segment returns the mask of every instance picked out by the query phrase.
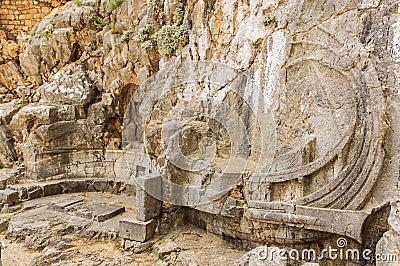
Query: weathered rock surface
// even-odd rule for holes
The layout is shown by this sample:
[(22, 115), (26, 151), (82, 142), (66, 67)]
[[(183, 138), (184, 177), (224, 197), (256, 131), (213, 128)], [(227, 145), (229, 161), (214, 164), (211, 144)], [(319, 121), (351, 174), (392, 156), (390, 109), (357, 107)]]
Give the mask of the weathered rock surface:
[(7, 126), (0, 126), (0, 167), (11, 167), (17, 160), (17, 155), (14, 148), (14, 141), (13, 136), (11, 132)]
[(36, 25), (33, 30), (34, 34), (30, 39), (24, 50), (20, 55), (20, 59), (22, 71), (35, 83), (40, 85), (65, 65), (76, 60), (81, 53), (81, 49), (86, 45), (84, 37), (87, 33), (84, 29), (84, 25), (88, 25), (90, 15), (93, 11), (92, 7), (85, 5), (92, 1), (82, 1), (86, 3), (81, 7), (76, 6), (73, 2), (67, 3), (65, 7), (60, 9), (56, 9), (47, 17), (41, 22)]
[[(68, 234), (73, 233), (93, 239), (115, 239), (118, 235), (118, 226), (120, 220), (129, 217), (133, 217), (132, 213), (124, 213), (125, 209), (123, 206), (117, 206), (105, 202), (103, 198), (107, 198), (118, 204), (124, 204), (129, 211), (132, 212), (131, 201), (128, 197), (120, 195), (119, 196), (93, 193), (81, 194), (58, 195), (34, 200), (27, 203), (22, 206), (26, 211), (11, 218), (7, 234), (10, 239), (14, 239), (20, 241), (25, 241), (26, 246), (35, 249), (42, 249), (46, 247), (51, 246), (62, 240), (62, 237)], [(1, 198), (12, 197), (17, 196), (14, 200), (18, 200), (18, 192), (11, 190), (5, 190)], [(115, 210), (110, 213), (109, 208)], [(99, 209), (99, 205), (104, 207)]]
[(5, 93), (11, 92), (16, 89), (19, 82), (22, 82), (22, 76), (17, 68), (16, 64), (13, 62), (8, 62), (8, 63), (0, 65), (0, 85), (5, 88), (0, 91), (3, 94), (7, 94)]
[(377, 260), (376, 264), (377, 266), (390, 265), (396, 265), (399, 263), (400, 253), (400, 201), (398, 197), (391, 203), (391, 210), (390, 215), (388, 221), (390, 226), (390, 230), (384, 233), (383, 237), (378, 241), (376, 248), (376, 252), (381, 260)]
[(39, 127), (43, 125), (49, 125), (59, 121), (68, 121), (76, 119), (75, 112), (75, 108), (72, 106), (50, 106), (34, 104), (30, 104), (21, 108), (16, 115), (15, 114), (10, 122), (10, 128), (21, 142), (26, 141), (30, 133)]
[(8, 185), (12, 185), (16, 183), (19, 179), (20, 181), (22, 174), (23, 176), (24, 169), (21, 167), (14, 167), (10, 169), (4, 169), (0, 171), (0, 189), (2, 190), (6, 189)]
[(87, 105), (88, 103), (92, 102), (95, 96), (95, 91), (86, 73), (81, 65), (75, 66), (76, 65), (71, 65), (62, 69), (52, 76), (47, 83), (38, 88), (37, 97), (40, 97), (39, 104), (47, 104), (49, 103), (56, 104)]
[(0, 64), (3, 64), (4, 62), (18, 58), (20, 48), (19, 44), (12, 40), (8, 40), (6, 34), (2, 29), (0, 32)]
[(6, 103), (0, 104), (0, 120), (2, 125), (8, 125), (10, 122), (12, 118), (18, 111), (22, 106), (22, 104), (20, 100), (13, 100), (8, 103)]

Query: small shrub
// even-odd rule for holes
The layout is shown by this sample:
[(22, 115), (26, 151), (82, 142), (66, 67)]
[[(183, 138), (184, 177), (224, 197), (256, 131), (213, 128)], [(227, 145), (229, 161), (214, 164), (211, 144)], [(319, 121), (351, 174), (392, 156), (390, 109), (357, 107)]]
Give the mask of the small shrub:
[(105, 25), (109, 25), (110, 23), (111, 22), (107, 19), (102, 18), (97, 15), (93, 14), (92, 13), (89, 17), (89, 22), (92, 23), (93, 27), (96, 29), (102, 29)]
[(113, 11), (117, 9), (124, 1), (125, 0), (108, 0), (107, 4), (108, 8), (109, 11)]
[(198, 155), (198, 160), (200, 160), (205, 161), (206, 157), (206, 150), (204, 149), (203, 148), (200, 152), (199, 157)]
[(82, 5), (82, 0), (74, 0), (74, 3), (79, 7), (83, 6)]
[(184, 6), (182, 2), (178, 0), (176, 0), (175, 2), (174, 0), (175, 12), (174, 10), (173, 20), (174, 24), (178, 25), (182, 24), (184, 17), (184, 9), (183, 11)]
[(174, 14), (173, 19), (174, 23), (178, 25), (182, 24), (184, 17), (184, 11), (182, 9), (178, 8), (176, 8)]
[(35, 32), (33, 32), (29, 35), (34, 36), (40, 35), (38, 36), (43, 37), (47, 39), (48, 39), (52, 38), (53, 34), (53, 26), (51, 25), (49, 25), (46, 29), (42, 31), (43, 30), (39, 30)]
[(196, 34), (197, 34), (197, 30), (194, 28), (193, 28), (189, 30), (188, 33), (189, 35)]
[(121, 42), (125, 42), (129, 40), (130, 39), (130, 35), (133, 33), (134, 29), (133, 25), (131, 24), (127, 27), (129, 28), (125, 31), (123, 31), (123, 33), (121, 37)]
[(115, 32), (116, 30), (115, 21), (112, 21), (108, 24), (112, 32)]
[(152, 31), (153, 26), (150, 22), (143, 27), (144, 28), (139, 29), (138, 33), (137, 34), (134, 38), (135, 41), (139, 42), (143, 42), (147, 41), (150, 37), (151, 29)]
[(275, 22), (275, 15), (273, 13), (269, 13), (265, 15), (264, 18), (263, 22), (265, 26), (267, 26), (274, 22)]
[(157, 43), (159, 50), (161, 54), (169, 56), (170, 55), (182, 44), (187, 41), (188, 37), (188, 32), (186, 28), (182, 25), (179, 26), (175, 24), (173, 25), (166, 25), (161, 28), (157, 33)]
[(128, 146), (129, 142), (125, 141), (124, 140), (121, 144), (121, 147), (124, 148), (127, 146)]
[(155, 47), (153, 46), (155, 46), (153, 41), (152, 40), (148, 40), (144, 42), (143, 42), (141, 46), (143, 47), (141, 48), (147, 49), (151, 49)]

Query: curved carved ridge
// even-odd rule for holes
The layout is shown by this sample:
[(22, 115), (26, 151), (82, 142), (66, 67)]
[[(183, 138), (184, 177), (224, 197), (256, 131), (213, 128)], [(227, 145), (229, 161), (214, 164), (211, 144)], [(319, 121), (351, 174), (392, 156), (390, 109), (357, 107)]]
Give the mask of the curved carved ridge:
[(342, 209), (355, 210), (360, 210), (364, 204), (367, 199), (367, 197), (371, 192), (379, 175), (382, 168), (385, 155), (385, 153), (381, 146), (381, 142), (378, 143), (378, 148), (375, 161), (376, 163), (374, 164), (372, 169), (370, 173), (370, 177), (365, 181), (365, 183), (359, 191), (355, 195), (351, 201), (347, 203), (345, 207)]
[(314, 192), (300, 199), (292, 201), (298, 205), (310, 205), (314, 202), (319, 200), (327, 195), (339, 186), (357, 167), (360, 163), (360, 157), (366, 156), (366, 151), (363, 144), (365, 140), (364, 136), (368, 133), (365, 125), (363, 125), (361, 129), (361, 135), (362, 141), (357, 147), (356, 154), (363, 154), (359, 157), (354, 157), (350, 162), (339, 174), (333, 181), (321, 189)]
[[(258, 200), (257, 195), (253, 192), (261, 192), (262, 186), (268, 183), (279, 183), (298, 179), (299, 177), (308, 176), (313, 174), (318, 171), (322, 168), (334, 161), (337, 157), (350, 142), (354, 133), (354, 126), (349, 130), (348, 130), (344, 137), (335, 144), (333, 149), (330, 150), (320, 157), (321, 158), (305, 165), (291, 169), (283, 171), (269, 173), (265, 176), (262, 177), (256, 174), (252, 176), (252, 180), (249, 182), (257, 182), (258, 186), (253, 189), (249, 190), (253, 200)], [(256, 181), (257, 178), (263, 180), (259, 181)]]
[(341, 209), (350, 201), (361, 188), (365, 183), (372, 168), (374, 164), (376, 157), (377, 143), (376, 145), (371, 146), (367, 158), (366, 162), (362, 168), (360, 173), (354, 175), (354, 177), (341, 184), (339, 191), (336, 191), (335, 195), (337, 196), (336, 200), (325, 206), (326, 208)]
[[(306, 197), (304, 198), (309, 199), (314, 194), (314, 195), (323, 193), (323, 196), (310, 202), (311, 201), (305, 202), (304, 199), (296, 202), (300, 205), (305, 205), (313, 207), (322, 207), (336, 209), (359, 209), (372, 189), (379, 174), (382, 164), (384, 156), (384, 153), (381, 148), (381, 141), (377, 140), (377, 134), (380, 128), (374, 127), (375, 117), (375, 112), (371, 115), (368, 115), (367, 135), (361, 143), (363, 151), (358, 159), (357, 163), (348, 175), (339, 175), (336, 180), (323, 189), (323, 191), (314, 193)], [(326, 189), (332, 189), (328, 193)]]
[(330, 183), (326, 186), (319, 190), (307, 196), (296, 201), (296, 204), (301, 205), (305, 205), (313, 207), (326, 207), (330, 205), (338, 196), (342, 195), (345, 191), (357, 177), (357, 176), (362, 169), (368, 154), (369, 142), (365, 143), (371, 133), (366, 126), (362, 136), (362, 140), (358, 145), (356, 154), (360, 154), (360, 156), (354, 158), (355, 162), (347, 166), (345, 170), (340, 172), (338, 176)]
[[(355, 154), (360, 156), (353, 157), (350, 161), (333, 181), (321, 189), (300, 199), (287, 202), (278, 202), (250, 201), (250, 208), (245, 212), (245, 216), (251, 220), (259, 220), (271, 223), (282, 223), (288, 226), (297, 227), (301, 226), (302, 228), (345, 235), (350, 237), (362, 243), (362, 234), (361, 230), (366, 219), (373, 210), (363, 211), (360, 210), (368, 199), (368, 196), (371, 192), (380, 173), (385, 155), (382, 145), (382, 141), (380, 135), (382, 128), (377, 119), (379, 115), (376, 111), (368, 114), (364, 104), (361, 116), (362, 123), (361, 128), (361, 132)], [(344, 227), (343, 224), (350, 225)]]
[(374, 143), (374, 145), (370, 147), (370, 150), (364, 167), (357, 179), (353, 184), (340, 199), (339, 199), (334, 203), (326, 207), (334, 208), (347, 209), (355, 210), (359, 209), (366, 200), (368, 195), (372, 189), (379, 174), (383, 161), (385, 153), (382, 149), (382, 141), (376, 140), (376, 136), (369, 141)]
[(354, 125), (351, 129), (346, 132), (345, 136), (334, 145), (333, 149), (329, 150), (325, 154), (321, 156), (321, 158), (310, 163), (299, 167), (283, 171), (277, 172), (268, 173), (263, 181), (274, 183), (289, 181), (294, 179), (298, 179), (300, 176), (304, 176), (311, 175), (325, 166), (334, 159), (337, 154), (341, 152), (345, 146), (349, 143), (351, 139), (350, 135), (354, 130)]

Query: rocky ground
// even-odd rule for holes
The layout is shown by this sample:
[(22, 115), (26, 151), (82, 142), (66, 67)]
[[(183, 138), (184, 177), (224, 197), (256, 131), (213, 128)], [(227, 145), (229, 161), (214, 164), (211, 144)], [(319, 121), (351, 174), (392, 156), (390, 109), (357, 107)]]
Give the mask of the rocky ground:
[(230, 265), (242, 257), (246, 251), (237, 249), (217, 236), (213, 235), (191, 225), (186, 225), (164, 234), (157, 234), (155, 238), (145, 243), (122, 241), (117, 236), (119, 220), (133, 216), (135, 203), (133, 197), (103, 193), (90, 192), (51, 196), (37, 199), (23, 203), (17, 211), (11, 214), (3, 214), (3, 222), (9, 218), (8, 230), (2, 234), (1, 238), (7, 246), (2, 253), (2, 259), (3, 265), (111, 265)]
[[(141, 253), (136, 253), (133, 251), (122, 250), (120, 241), (113, 240), (109, 241), (93, 241), (71, 235), (67, 236), (72, 240), (69, 247), (64, 251), (66, 255), (62, 256), (51, 248), (47, 248), (42, 252), (30, 249), (23, 244), (15, 241), (5, 240), (7, 247), (2, 253), (2, 259), (3, 265), (84, 265), (110, 265), (208, 265), (230, 265), (243, 256), (247, 252), (235, 248), (220, 238), (203, 230), (191, 225), (187, 225), (175, 231), (163, 236), (159, 236), (157, 240), (151, 242), (148, 248)], [(47, 258), (55, 258), (53, 264), (47, 264), (42, 261)], [(0, 237), (4, 239), (4, 234)]]

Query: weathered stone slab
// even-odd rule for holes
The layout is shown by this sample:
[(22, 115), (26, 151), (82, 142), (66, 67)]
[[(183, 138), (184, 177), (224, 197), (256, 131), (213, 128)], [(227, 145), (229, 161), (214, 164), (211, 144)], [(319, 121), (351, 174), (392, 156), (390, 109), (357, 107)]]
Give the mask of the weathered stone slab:
[(22, 104), (20, 100), (12, 100), (12, 101), (8, 103), (0, 104), (0, 122), (4, 125), (5, 125), (9, 124), (12, 118), (18, 111), (22, 106)]
[(110, 186), (114, 185), (112, 184), (113, 182), (109, 180), (95, 180), (90, 187), (90, 188), (93, 187), (93, 191), (104, 192), (108, 191)]
[(94, 202), (90, 204), (89, 203), (88, 208), (92, 213), (94, 219), (99, 222), (103, 222), (124, 212), (125, 212), (125, 207), (123, 207), (111, 204), (105, 203)]
[(67, 199), (63, 201), (56, 203), (52, 206), (52, 208), (59, 211), (63, 211), (67, 208), (73, 205), (84, 202), (82, 198), (73, 197), (68, 199)]
[(8, 228), (10, 218), (5, 215), (2, 215), (0, 219), (0, 233), (6, 232)]
[(42, 187), (37, 184), (28, 184), (23, 186), (19, 185), (8, 185), (7, 188), (18, 192), (21, 200), (30, 200), (42, 197), (43, 195), (43, 191)]
[(17, 159), (17, 155), (14, 148), (14, 143), (13, 136), (8, 127), (9, 126), (2, 126), (1, 124), (0, 129), (0, 167), (11, 167), (16, 160)]
[(88, 185), (86, 180), (66, 180), (62, 182), (60, 184), (63, 188), (66, 194), (67, 193), (74, 193), (87, 191), (87, 189)]
[(231, 197), (228, 197), (224, 204), (222, 209), (221, 211), (221, 215), (231, 217), (237, 218), (241, 218), (243, 215), (243, 207), (241, 207), (245, 204), (244, 201), (240, 201)]
[(22, 169), (23, 168), (14, 167), (12, 168), (7, 170), (0, 173), (0, 190), (6, 189), (7, 185), (9, 185), (14, 184), (17, 179), (21, 173)]
[(43, 188), (39, 186), (32, 186), (27, 189), (27, 197), (29, 200), (39, 198), (43, 196)]
[(13, 62), (8, 62), (8, 63), (0, 65), (0, 84), (4, 85), (6, 88), (11, 89), (15, 89), (18, 83), (18, 82), (22, 77), (15, 63)]
[(43, 195), (46, 196), (61, 194), (63, 191), (63, 190), (62, 186), (58, 183), (47, 183), (42, 186), (43, 190)]
[(15, 204), (19, 202), (19, 195), (18, 191), (10, 190), (11, 189), (6, 189), (4, 190), (0, 190), (0, 199), (1, 203), (6, 204)]
[(140, 242), (144, 242), (148, 240), (153, 237), (154, 234), (157, 226), (157, 221), (153, 219), (148, 221), (144, 222), (136, 220), (121, 220), (119, 226), (119, 233), (122, 238)]
[(143, 252), (150, 248), (154, 243), (152, 243), (152, 241), (145, 242), (145, 243), (134, 241), (127, 239), (123, 239), (122, 246), (124, 250), (131, 250), (133, 253), (138, 254)]

